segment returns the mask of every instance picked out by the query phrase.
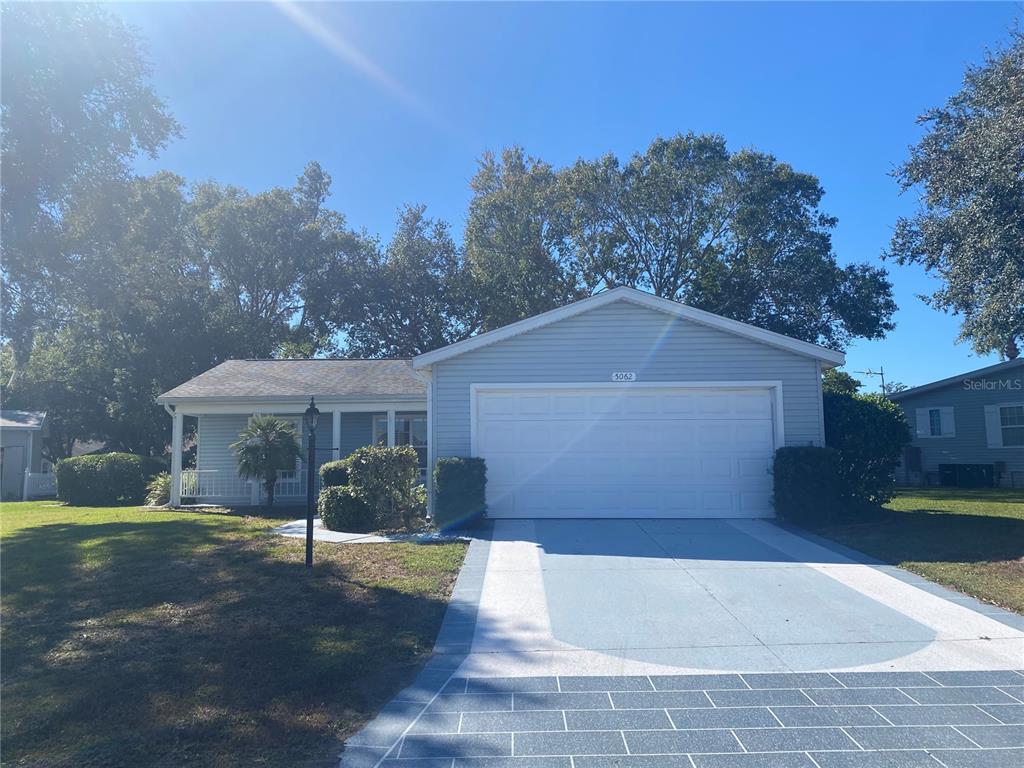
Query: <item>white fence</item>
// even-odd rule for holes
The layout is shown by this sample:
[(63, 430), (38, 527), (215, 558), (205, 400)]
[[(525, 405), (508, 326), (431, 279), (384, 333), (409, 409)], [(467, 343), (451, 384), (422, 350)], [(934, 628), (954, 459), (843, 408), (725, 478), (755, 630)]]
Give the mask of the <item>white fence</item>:
[[(187, 469), (182, 470), (180, 492), (182, 499), (197, 498), (251, 499), (253, 491), (252, 481), (242, 479), (232, 472), (220, 470), (201, 470)], [(305, 476), (279, 479), (275, 486), (275, 498), (296, 497), (305, 498), (306, 492)], [(260, 482), (259, 500), (265, 495)]]
[(24, 498), (27, 499), (51, 497), (55, 497), (57, 492), (56, 477), (55, 473), (33, 473), (26, 470), (25, 477)]
[(190, 470), (182, 470), (180, 492), (181, 498), (242, 498), (247, 499), (251, 497), (252, 489), (250, 481), (240, 478), (236, 474), (218, 470)]

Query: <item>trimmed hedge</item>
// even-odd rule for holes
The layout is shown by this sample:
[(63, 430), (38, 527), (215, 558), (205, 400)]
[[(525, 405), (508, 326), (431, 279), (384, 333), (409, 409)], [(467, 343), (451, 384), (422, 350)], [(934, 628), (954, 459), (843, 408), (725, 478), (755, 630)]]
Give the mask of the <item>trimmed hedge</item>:
[(322, 488), (343, 486), (348, 485), (348, 481), (349, 475), (347, 462), (344, 459), (327, 462), (322, 464), (319, 471), (320, 475)]
[(784, 447), (776, 450), (773, 464), (774, 504), (777, 516), (785, 521), (801, 524), (828, 523), (842, 514), (844, 504), (841, 474), (841, 457), (836, 449), (824, 447)]
[(426, 495), (419, 481), (418, 455), (413, 447), (406, 445), (393, 447), (377, 446), (366, 446), (358, 449), (344, 460), (348, 469), (348, 486), (352, 494), (363, 500), (372, 510), (378, 527), (384, 529), (413, 528), (424, 517), (426, 509)]
[(142, 504), (146, 496), (147, 484), (152, 477), (165, 468), (161, 460), (132, 454), (115, 452), (67, 458), (58, 462), (55, 468), (58, 496), (61, 501), (75, 506), (93, 506)]
[(481, 517), (486, 513), (485, 493), (486, 485), (486, 467), (485, 460), (481, 458), (450, 457), (437, 460), (434, 471), (434, 523), (440, 528), (447, 528), (459, 526)]
[(318, 500), (318, 510), (323, 526), (329, 530), (360, 533), (373, 531), (377, 527), (375, 517), (369, 506), (361, 499), (353, 494), (348, 486), (328, 486), (321, 490)]
[(823, 401), (826, 444), (839, 452), (842, 493), (852, 514), (856, 509), (884, 503), (893, 497), (895, 490), (895, 468), (912, 436), (901, 407), (884, 396), (875, 394), (824, 394)]

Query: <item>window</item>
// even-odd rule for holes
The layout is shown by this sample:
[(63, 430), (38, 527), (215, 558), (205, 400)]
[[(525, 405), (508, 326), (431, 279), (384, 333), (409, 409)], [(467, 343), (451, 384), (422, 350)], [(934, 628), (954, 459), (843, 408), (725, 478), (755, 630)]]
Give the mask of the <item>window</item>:
[(387, 414), (374, 414), (372, 424), (372, 444), (387, 446), (388, 424), (388, 419)]
[(999, 411), (999, 420), (1002, 436), (1002, 446), (1024, 446), (1024, 405), (1012, 405), (1010, 406), (1000, 406)]
[(955, 436), (954, 408), (950, 406), (916, 408), (916, 437), (921, 438), (949, 438)]
[(427, 423), (426, 414), (422, 413), (396, 414), (396, 430), (395, 439), (396, 445), (411, 445), (416, 451), (418, 456), (421, 475), (425, 477), (427, 469)]

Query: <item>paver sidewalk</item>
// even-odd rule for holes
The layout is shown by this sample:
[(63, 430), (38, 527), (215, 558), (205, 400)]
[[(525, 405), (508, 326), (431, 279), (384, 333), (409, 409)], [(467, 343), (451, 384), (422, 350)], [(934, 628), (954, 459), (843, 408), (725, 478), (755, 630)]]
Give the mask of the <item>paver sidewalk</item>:
[(473, 678), (453, 677), (408, 725), (386, 717), (370, 726), (346, 752), (345, 767), (378, 765), (382, 768), (569, 768), (654, 768), (757, 766), (823, 768), (886, 766), (963, 768), (974, 766), (1016, 768), (1024, 764), (1024, 672), (815, 673)]

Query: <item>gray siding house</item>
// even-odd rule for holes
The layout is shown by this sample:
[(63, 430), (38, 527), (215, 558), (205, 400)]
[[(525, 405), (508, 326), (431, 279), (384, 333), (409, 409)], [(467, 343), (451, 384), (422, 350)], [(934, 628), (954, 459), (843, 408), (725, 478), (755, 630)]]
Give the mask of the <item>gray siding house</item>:
[[(357, 446), (372, 443), (416, 445), (429, 487), (429, 468), (441, 456), (479, 456), (487, 459), (489, 515), (499, 517), (771, 517), (770, 465), (777, 446), (824, 444), (820, 371), (844, 363), (842, 353), (622, 287), (407, 360), (229, 361), (159, 397), (173, 418), (175, 457), (179, 457), (184, 416), (198, 419), (196, 468), (173, 467), (173, 502), (184, 498), (235, 503), (259, 501), (259, 489), (237, 478), (229, 446), (252, 413), (275, 413), (299, 418), (311, 395), (322, 412), (317, 462), (346, 455)], [(283, 497), (306, 494), (301, 466), (282, 480)]]
[(988, 485), (1024, 487), (1024, 359), (1016, 359), (920, 386), (889, 396), (903, 408), (913, 436), (912, 445), (899, 470), (898, 480), (910, 485)]
[(22, 500), (53, 496), (57, 491), (50, 463), (42, 457), (42, 438), (46, 429), (46, 412), (12, 410), (1, 410), (0, 415), (0, 500)]

